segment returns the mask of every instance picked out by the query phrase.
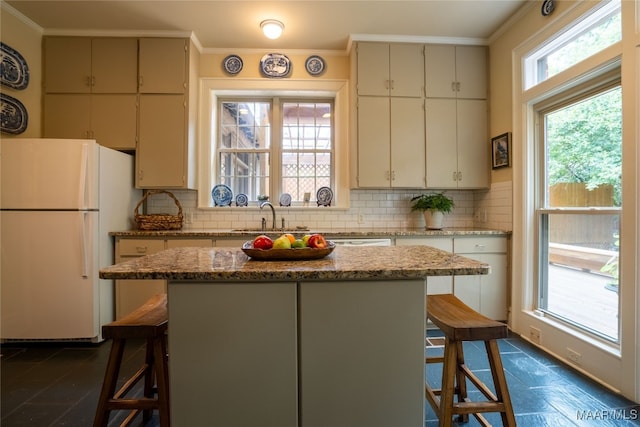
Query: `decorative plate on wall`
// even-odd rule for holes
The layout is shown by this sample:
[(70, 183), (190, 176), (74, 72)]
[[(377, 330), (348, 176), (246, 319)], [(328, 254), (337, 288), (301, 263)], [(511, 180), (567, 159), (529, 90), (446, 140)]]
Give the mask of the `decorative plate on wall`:
[(24, 105), (18, 100), (6, 94), (0, 93), (0, 131), (9, 134), (20, 134), (26, 130), (28, 122), (28, 114)]
[(29, 69), (26, 61), (22, 55), (18, 52), (4, 43), (0, 42), (0, 57), (1, 61), (0, 72), (0, 82), (4, 85), (17, 90), (25, 89), (29, 83)]
[(308, 73), (313, 76), (317, 76), (323, 73), (325, 69), (325, 62), (323, 58), (316, 55), (314, 55), (307, 58), (305, 62), (305, 67)]
[(223, 184), (219, 184), (214, 186), (211, 193), (215, 206), (230, 206), (233, 199), (233, 193), (230, 187)]
[(223, 65), (226, 72), (233, 75), (238, 74), (242, 70), (243, 66), (243, 61), (239, 56), (235, 55), (228, 55), (223, 61)]
[(263, 56), (260, 62), (260, 69), (263, 74), (267, 77), (286, 77), (290, 73), (291, 69), (291, 64), (290, 60), (286, 55), (278, 53), (271, 53)]

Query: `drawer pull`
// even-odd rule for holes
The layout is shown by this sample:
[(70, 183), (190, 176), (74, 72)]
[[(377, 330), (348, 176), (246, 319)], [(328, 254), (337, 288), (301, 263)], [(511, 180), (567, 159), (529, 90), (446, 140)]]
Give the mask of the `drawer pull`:
[(137, 246), (136, 248), (136, 252), (139, 253), (146, 253), (147, 251), (147, 247), (145, 246)]
[(478, 249), (480, 249), (484, 250), (486, 247), (485, 245), (481, 244), (477, 244), (474, 246)]

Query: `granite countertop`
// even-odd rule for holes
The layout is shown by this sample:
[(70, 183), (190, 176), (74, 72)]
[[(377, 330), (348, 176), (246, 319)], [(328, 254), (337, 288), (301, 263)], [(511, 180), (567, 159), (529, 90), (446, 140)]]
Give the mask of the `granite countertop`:
[(507, 236), (512, 233), (508, 231), (492, 229), (453, 227), (440, 230), (427, 230), (423, 228), (390, 228), (383, 228), (341, 229), (337, 228), (324, 229), (320, 228), (313, 228), (306, 230), (293, 228), (262, 231), (258, 229), (221, 229), (201, 230), (191, 229), (155, 231), (145, 230), (111, 231), (109, 235), (124, 237), (179, 237), (185, 238), (192, 237), (232, 237), (253, 236), (264, 233), (269, 234), (291, 232), (295, 234), (318, 233), (335, 238), (337, 237), (350, 238), (385, 237), (415, 237), (448, 236), (483, 235)]
[(300, 261), (263, 261), (250, 259), (240, 248), (175, 248), (138, 258), (100, 270), (100, 277), (106, 279), (163, 279), (173, 281), (287, 281), (312, 280), (334, 281), (343, 280), (387, 280), (424, 278), (428, 276), (467, 275), (489, 274), (490, 265), (427, 246), (351, 247), (339, 246), (324, 259)]

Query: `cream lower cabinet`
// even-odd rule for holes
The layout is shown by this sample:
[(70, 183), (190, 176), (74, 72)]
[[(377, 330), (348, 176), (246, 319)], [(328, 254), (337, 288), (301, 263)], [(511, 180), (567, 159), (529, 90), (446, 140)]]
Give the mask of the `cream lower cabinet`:
[[(130, 238), (116, 237), (115, 255), (116, 263), (124, 262), (128, 260), (159, 252), (165, 249), (176, 247), (186, 247), (191, 246), (206, 247), (213, 246), (213, 241), (210, 239), (184, 239), (146, 238), (142, 239), (138, 238)], [(116, 280), (115, 287), (115, 300), (116, 320), (136, 309), (152, 296), (159, 293), (166, 293), (167, 288), (165, 280)]]
[(427, 294), (435, 294), (452, 293), (472, 308), (484, 315), (496, 320), (507, 320), (508, 310), (508, 269), (507, 238), (502, 236), (471, 236), (457, 237), (396, 238), (396, 246), (421, 245), (431, 246), (489, 264), (491, 268), (491, 273), (487, 275), (469, 276), (453, 276), (431, 277), (427, 278)]

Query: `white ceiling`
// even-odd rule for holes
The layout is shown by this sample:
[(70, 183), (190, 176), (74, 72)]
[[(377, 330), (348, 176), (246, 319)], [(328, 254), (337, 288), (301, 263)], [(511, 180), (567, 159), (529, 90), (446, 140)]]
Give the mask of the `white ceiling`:
[[(341, 1), (322, 0), (282, 1), (252, 0), (210, 0), (206, 1), (170, 0), (89, 1), (27, 0), (3, 0), (8, 4), (43, 28), (46, 34), (68, 34), (87, 35), (118, 34), (153, 35), (193, 34), (204, 49), (294, 49), (324, 51), (343, 51), (348, 49), (350, 39), (424, 40), (435, 39), (466, 39), (484, 42), (512, 15), (529, 0), (363, 0)], [(279, 40), (268, 40), (260, 32), (259, 23), (266, 19), (278, 19), (286, 25), (283, 35)]]

